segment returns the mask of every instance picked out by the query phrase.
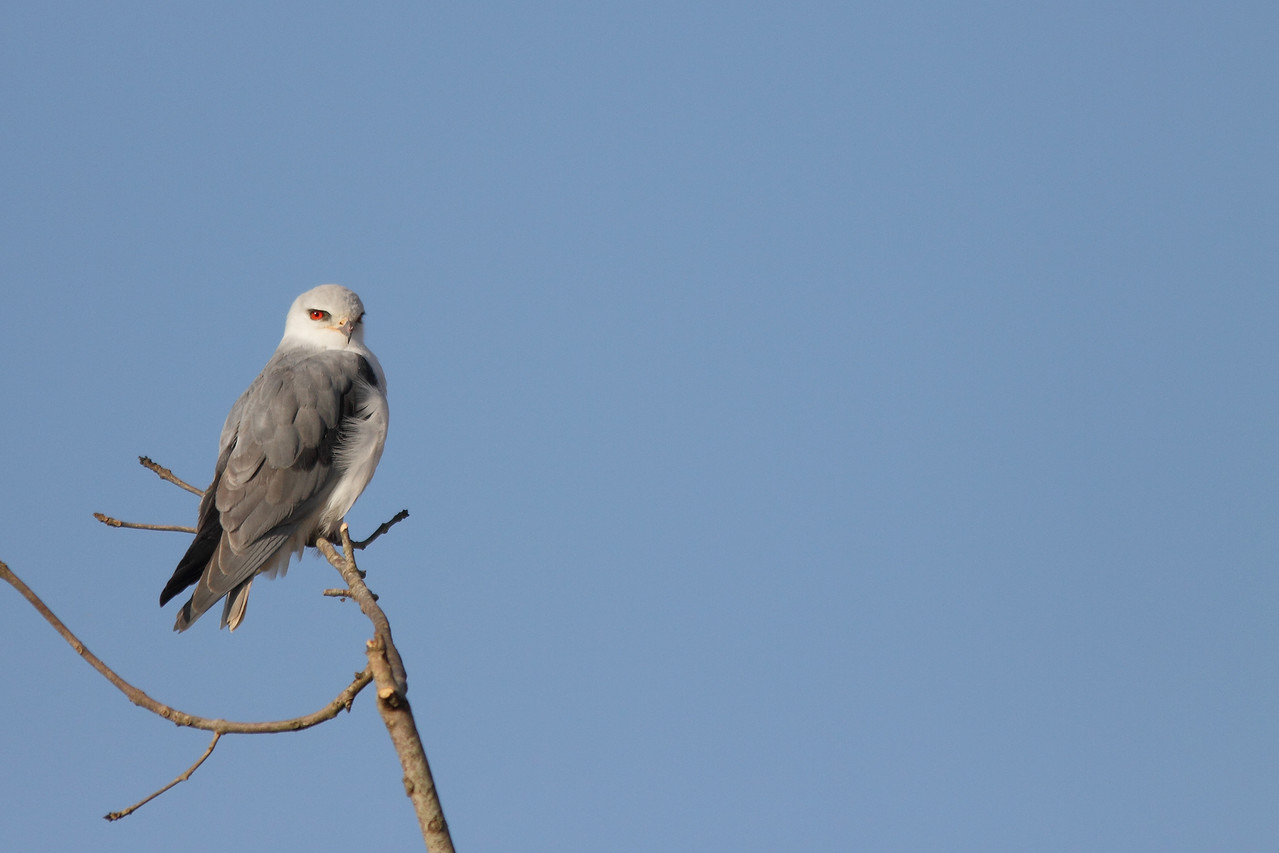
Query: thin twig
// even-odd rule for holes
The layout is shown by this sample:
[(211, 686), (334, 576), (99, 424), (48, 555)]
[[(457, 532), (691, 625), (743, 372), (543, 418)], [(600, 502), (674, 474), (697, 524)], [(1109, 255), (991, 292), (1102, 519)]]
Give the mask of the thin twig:
[(141, 807), (180, 783), (188, 780), (192, 775), (212, 753), (223, 733), (215, 732), (211, 741), (205, 751), (196, 762), (183, 773), (166, 785), (137, 803), (125, 809), (109, 813), (103, 817), (109, 821), (116, 821), (131, 814)]
[(138, 458), (140, 464), (157, 474), (160, 478), (176, 485), (198, 496), (204, 496), (205, 489), (200, 489), (188, 483), (174, 475), (171, 470), (158, 464), (145, 455)]
[(99, 512), (94, 512), (93, 516), (101, 522), (111, 527), (163, 531), (183, 532), (193, 534), (197, 532), (195, 528), (187, 526), (165, 525), (158, 525), (127, 522), (111, 517)]
[[(343, 599), (352, 599), (354, 597), (350, 589), (329, 588), (322, 591), (322, 595), (328, 597), (333, 597)], [(370, 592), (374, 600), (377, 601), (379, 597), (374, 593)]]
[(0, 578), (12, 585), (86, 661), (135, 704), (180, 726), (221, 733), (260, 734), (295, 731), (312, 727), (335, 717), (343, 710), (349, 710), (355, 696), (372, 681), (372, 673), (367, 667), (333, 700), (319, 710), (307, 715), (285, 720), (262, 722), (240, 722), (207, 718), (182, 712), (157, 701), (124, 680), (88, 649), (7, 565), (0, 560)]
[(379, 526), (370, 536), (365, 539), (353, 543), (353, 547), (357, 550), (362, 550), (378, 538), (390, 530), (396, 524), (409, 517), (409, 513), (407, 509), (403, 509), (388, 521)]

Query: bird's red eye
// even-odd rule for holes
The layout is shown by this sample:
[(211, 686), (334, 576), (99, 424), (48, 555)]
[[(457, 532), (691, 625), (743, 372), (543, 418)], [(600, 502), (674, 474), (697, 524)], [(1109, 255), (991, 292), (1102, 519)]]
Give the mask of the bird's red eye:
[(309, 317), (314, 321), (319, 321), (325, 319), (329, 316), (329, 313), (325, 311), (316, 309), (311, 309), (309, 312)]

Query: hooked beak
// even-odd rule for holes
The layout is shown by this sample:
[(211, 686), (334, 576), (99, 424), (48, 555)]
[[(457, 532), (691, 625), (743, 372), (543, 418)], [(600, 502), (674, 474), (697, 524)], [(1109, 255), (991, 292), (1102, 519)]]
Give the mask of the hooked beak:
[(348, 344), (353, 333), (354, 323), (348, 318), (343, 318), (341, 322), (336, 328), (336, 330), (343, 334)]

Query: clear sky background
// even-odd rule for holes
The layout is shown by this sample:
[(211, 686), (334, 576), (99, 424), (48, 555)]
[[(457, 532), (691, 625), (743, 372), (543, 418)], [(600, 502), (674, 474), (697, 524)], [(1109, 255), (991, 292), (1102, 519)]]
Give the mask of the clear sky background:
[[(339, 577), (315, 556), (255, 588), (244, 627), (231, 636), (208, 617), (180, 636), (156, 598), (187, 543), (184, 534), (108, 530), (91, 512), (156, 523), (193, 523), (197, 502), (136, 465), (142, 453), (205, 485), (226, 411), (273, 351), (292, 298), (322, 281), (349, 285), (366, 301), (369, 343), (389, 374), (391, 438), (377, 476), (349, 518), (358, 536), (405, 507), (413, 516), (361, 557), (392, 621), (454, 840), (463, 851), (1264, 850), (1279, 836), (1279, 476), (1276, 11), (1275, 3), (885, 3), (191, 4), (8, 3), (0, 13), (3, 372), (0, 554), (102, 658), (155, 698), (192, 713), (253, 721), (317, 710), (361, 668), (369, 626), (353, 605), (320, 597)], [(386, 734), (367, 694), (350, 714), (302, 735), (227, 738), (194, 778), (117, 825), (102, 820), (185, 770), (209, 739), (132, 707), (5, 587), (0, 592), (0, 835), (7, 850), (413, 850), (421, 841)]]

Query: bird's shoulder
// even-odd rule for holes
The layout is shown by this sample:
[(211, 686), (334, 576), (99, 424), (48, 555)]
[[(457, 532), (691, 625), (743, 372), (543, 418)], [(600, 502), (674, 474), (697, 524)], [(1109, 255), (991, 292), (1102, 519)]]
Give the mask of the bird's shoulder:
[(342, 420), (351, 414), (355, 406), (358, 386), (376, 384), (377, 379), (367, 360), (358, 353), (339, 350), (310, 350), (287, 349), (277, 351), (232, 408), (223, 435), (223, 446), (229, 456), (227, 463), (242, 476), (263, 462), (272, 468), (289, 468), (303, 461), (308, 468), (317, 461), (326, 463)]

